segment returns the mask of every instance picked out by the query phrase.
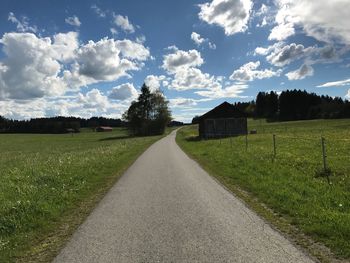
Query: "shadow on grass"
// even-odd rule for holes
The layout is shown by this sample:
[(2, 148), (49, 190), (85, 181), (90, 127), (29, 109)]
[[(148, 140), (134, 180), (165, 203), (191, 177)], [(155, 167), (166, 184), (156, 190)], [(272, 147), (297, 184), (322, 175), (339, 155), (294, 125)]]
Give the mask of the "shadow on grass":
[(135, 136), (125, 135), (121, 135), (119, 136), (108, 137), (104, 138), (98, 140), (101, 141), (107, 141), (118, 140), (122, 140), (132, 138)]
[(198, 136), (188, 136), (190, 137), (186, 137), (186, 141), (195, 142), (195, 141), (199, 141), (202, 139)]

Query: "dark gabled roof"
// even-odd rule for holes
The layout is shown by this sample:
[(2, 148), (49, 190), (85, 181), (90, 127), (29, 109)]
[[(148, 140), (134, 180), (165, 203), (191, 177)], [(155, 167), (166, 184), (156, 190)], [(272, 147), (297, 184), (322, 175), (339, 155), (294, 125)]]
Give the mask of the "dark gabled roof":
[(220, 118), (237, 118), (246, 117), (246, 114), (239, 110), (238, 108), (231, 104), (225, 101), (221, 104), (203, 115), (199, 117), (199, 120), (203, 119)]

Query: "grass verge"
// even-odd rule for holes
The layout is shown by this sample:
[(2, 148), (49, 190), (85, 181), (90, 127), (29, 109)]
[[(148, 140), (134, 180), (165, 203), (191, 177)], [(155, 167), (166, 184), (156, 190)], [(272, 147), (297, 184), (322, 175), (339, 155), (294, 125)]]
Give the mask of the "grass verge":
[(2, 152), (0, 159), (0, 262), (50, 262), (73, 233), (108, 190), (145, 149), (162, 137), (160, 136), (135, 138), (128, 137), (124, 129), (118, 129), (113, 132), (107, 133), (84, 133), (71, 135), (1, 134), (0, 146)]
[[(285, 123), (268, 123), (249, 120), (249, 129), (258, 129), (258, 134), (248, 136), (248, 147), (247, 151), (245, 136), (230, 138), (210, 140), (197, 140), (197, 126), (184, 127), (177, 133), (177, 142), (184, 151), (197, 161), (211, 174), (230, 190), (242, 199), (252, 208), (301, 246), (323, 262), (345, 261), (350, 258), (350, 165), (344, 156), (348, 156), (348, 149), (350, 142), (345, 140), (349, 137), (350, 120), (289, 122)], [(323, 177), (319, 177), (319, 171), (322, 167), (322, 155), (320, 143), (320, 136), (326, 137), (327, 147), (328, 165), (332, 173), (330, 177), (331, 184)], [(272, 134), (276, 134), (277, 156), (273, 156)]]

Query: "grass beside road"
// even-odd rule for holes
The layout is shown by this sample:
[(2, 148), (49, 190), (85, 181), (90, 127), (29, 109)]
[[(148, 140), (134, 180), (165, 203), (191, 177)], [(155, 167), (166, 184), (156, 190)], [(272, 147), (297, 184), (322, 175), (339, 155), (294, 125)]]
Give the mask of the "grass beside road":
[[(184, 151), (196, 160), (212, 175), (243, 199), (253, 208), (283, 231), (294, 237), (295, 241), (307, 248), (310, 252), (323, 261), (334, 260), (333, 256), (345, 259), (350, 259), (350, 132), (350, 120), (325, 120), (272, 123), (260, 121), (249, 120), (248, 125), (250, 130), (257, 129), (258, 134), (248, 135), (248, 151), (246, 145), (245, 135), (231, 138), (207, 140), (197, 140), (197, 126), (183, 127), (177, 134), (177, 141)], [(326, 139), (327, 164), (331, 172), (330, 179), (331, 184), (328, 183), (322, 172), (323, 167), (321, 145), (321, 135)], [(273, 145), (272, 134), (276, 134), (276, 157), (273, 156)], [(311, 241), (316, 240), (330, 248), (331, 252), (321, 246), (316, 245)]]
[(48, 262), (59, 250), (64, 243), (107, 191), (119, 177), (146, 148), (161, 137), (161, 136), (133, 138), (126, 137), (126, 131), (122, 129), (117, 129), (113, 132), (103, 133), (84, 132), (72, 135), (66, 134), (58, 135), (18, 134), (0, 134), (0, 262)]

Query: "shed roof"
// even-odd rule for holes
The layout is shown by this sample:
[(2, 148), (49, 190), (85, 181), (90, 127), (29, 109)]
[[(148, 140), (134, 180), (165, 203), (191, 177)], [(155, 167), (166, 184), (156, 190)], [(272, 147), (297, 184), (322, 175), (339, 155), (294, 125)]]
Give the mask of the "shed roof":
[(199, 117), (200, 121), (201, 119), (220, 118), (237, 118), (246, 117), (246, 114), (238, 109), (238, 108), (231, 104), (226, 101)]

